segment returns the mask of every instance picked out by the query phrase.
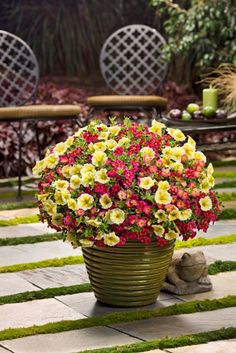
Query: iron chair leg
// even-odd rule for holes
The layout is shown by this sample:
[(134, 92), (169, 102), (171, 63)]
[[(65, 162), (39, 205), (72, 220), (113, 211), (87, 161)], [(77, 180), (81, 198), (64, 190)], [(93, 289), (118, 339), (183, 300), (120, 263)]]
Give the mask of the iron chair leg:
[(41, 153), (39, 139), (39, 133), (37, 121), (34, 121), (34, 125), (36, 137), (37, 149), (39, 160), (41, 157)]
[(18, 188), (17, 197), (17, 201), (21, 201), (22, 199), (22, 189), (21, 191), (22, 183), (22, 122), (20, 122), (19, 125), (19, 129), (17, 130), (18, 142), (18, 157), (19, 155), (18, 164)]

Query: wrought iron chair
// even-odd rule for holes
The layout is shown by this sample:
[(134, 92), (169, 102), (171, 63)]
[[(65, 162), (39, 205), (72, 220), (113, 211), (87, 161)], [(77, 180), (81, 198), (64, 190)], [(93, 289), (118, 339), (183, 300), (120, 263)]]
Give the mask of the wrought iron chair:
[(23, 136), (26, 132), (23, 128), (23, 122), (30, 122), (35, 125), (37, 147), (40, 156), (39, 134), (38, 136), (37, 122), (43, 120), (74, 119), (80, 126), (80, 121), (78, 117), (81, 111), (80, 106), (76, 105), (24, 105), (31, 101), (35, 101), (39, 77), (39, 69), (37, 60), (31, 48), (22, 40), (13, 34), (0, 30), (0, 122), (4, 122), (11, 123), (17, 134), (19, 147), (18, 174), (18, 199), (22, 198), (21, 187), (22, 161), (22, 150)]
[(95, 110), (107, 110), (111, 111), (118, 110), (151, 110), (154, 114), (156, 119), (159, 111), (165, 110), (167, 102), (165, 98), (152, 94), (157, 91), (161, 92), (162, 84), (165, 78), (167, 71), (167, 63), (163, 60), (162, 53), (163, 45), (166, 43), (163, 37), (154, 29), (144, 25), (130, 25), (120, 29), (115, 32), (105, 41), (100, 54), (100, 66), (103, 77), (108, 85), (117, 95), (94, 96), (88, 97), (87, 102), (90, 108), (88, 118), (91, 118)]

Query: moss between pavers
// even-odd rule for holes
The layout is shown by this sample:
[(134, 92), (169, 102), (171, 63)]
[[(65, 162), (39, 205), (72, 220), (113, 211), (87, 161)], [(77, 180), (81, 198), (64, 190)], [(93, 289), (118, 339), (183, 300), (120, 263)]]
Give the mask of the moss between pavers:
[(218, 220), (225, 220), (236, 219), (236, 209), (234, 208), (230, 208), (223, 210), (219, 216)]
[(176, 241), (175, 250), (183, 248), (190, 248), (200, 246), (216, 245), (225, 244), (236, 242), (236, 234), (230, 234), (232, 235), (224, 236), (220, 236), (212, 238), (207, 238), (201, 237), (194, 239), (192, 239), (185, 241), (178, 240)]
[(38, 215), (29, 215), (31, 216), (21, 217), (16, 217), (12, 219), (4, 220), (0, 220), (0, 227), (13, 226), (11, 225), (26, 224), (36, 223), (40, 222)]
[[(0, 188), (5, 187), (19, 186), (18, 185), (18, 178), (14, 179), (8, 180), (1, 180), (0, 183)], [(37, 179), (32, 177), (28, 177), (24, 178), (24, 176), (21, 181), (22, 185), (32, 184), (33, 182), (35, 183), (40, 179)]]
[[(5, 199), (16, 198), (17, 196), (17, 191), (13, 191), (15, 192), (1, 192), (0, 197), (0, 199), (5, 200)], [(23, 190), (22, 192), (22, 196), (35, 196), (37, 194), (37, 190)]]
[[(88, 292), (92, 290), (91, 285), (88, 283), (78, 285), (53, 288), (49, 288), (36, 291), (29, 291), (0, 297), (0, 305), (12, 303), (17, 303), (35, 300), (50, 298), (54, 298), (55, 296), (66, 295), (76, 294), (84, 292)], [(221, 272), (233, 271), (236, 270), (236, 261), (217, 261), (214, 263), (209, 265), (208, 272), (211, 276)]]
[(151, 340), (152, 341), (141, 342), (120, 346), (112, 347), (82, 351), (77, 353), (128, 353), (145, 352), (150, 351), (156, 349), (166, 349), (194, 345), (202, 344), (214, 341), (222, 340), (226, 340), (236, 338), (236, 327), (231, 327), (229, 328), (224, 328), (217, 330), (207, 332), (203, 332), (195, 334), (190, 335), (180, 336), (172, 338), (167, 337), (167, 338)]
[(236, 171), (225, 171), (223, 172), (219, 171), (215, 171), (213, 175), (216, 178), (236, 178)]
[(234, 181), (228, 181), (220, 183), (218, 183), (215, 185), (215, 189), (220, 188), (231, 188), (236, 187), (236, 180), (232, 180)]
[(26, 208), (36, 208), (37, 206), (36, 202), (34, 201), (25, 201), (21, 202), (14, 202), (10, 203), (0, 204), (0, 211), (10, 210), (14, 210)]
[(233, 160), (229, 160), (217, 161), (212, 161), (212, 163), (214, 167), (229, 166), (236, 166), (236, 161), (234, 158)]
[(35, 243), (53, 241), (65, 239), (61, 232), (57, 232), (59, 233), (50, 233), (39, 235), (33, 236), (29, 236), (13, 238), (0, 238), (0, 247), (3, 246), (10, 246), (24, 244), (33, 244)]
[(147, 319), (163, 316), (168, 316), (191, 313), (211, 311), (236, 306), (236, 296), (228, 296), (223, 298), (210, 300), (208, 299), (202, 300), (198, 300), (191, 302), (174, 304), (174, 305), (162, 308), (158, 308), (151, 310), (139, 310), (131, 312), (126, 312), (112, 313), (100, 316), (83, 319), (62, 321), (40, 325), (36, 325), (29, 327), (15, 328), (11, 328), (0, 331), (0, 341), (13, 339), (40, 334), (55, 333), (86, 328), (98, 326), (106, 326), (108, 325)]
[(222, 202), (233, 201), (235, 201), (236, 199), (236, 192), (228, 193), (224, 192), (217, 195), (219, 196), (219, 197)]

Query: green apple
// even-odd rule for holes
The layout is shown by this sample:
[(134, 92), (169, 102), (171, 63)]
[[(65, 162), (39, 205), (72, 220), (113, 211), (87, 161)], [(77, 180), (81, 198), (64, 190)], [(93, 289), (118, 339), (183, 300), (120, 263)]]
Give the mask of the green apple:
[(216, 114), (216, 112), (214, 108), (210, 106), (206, 106), (205, 108), (204, 106), (202, 113), (203, 111), (203, 114), (205, 117), (210, 118), (214, 117)]
[(190, 113), (184, 110), (182, 113), (181, 119), (185, 121), (188, 121), (192, 119), (192, 117)]
[(194, 103), (189, 103), (186, 109), (186, 111), (191, 114), (192, 114), (196, 111), (199, 111), (200, 109), (199, 105)]

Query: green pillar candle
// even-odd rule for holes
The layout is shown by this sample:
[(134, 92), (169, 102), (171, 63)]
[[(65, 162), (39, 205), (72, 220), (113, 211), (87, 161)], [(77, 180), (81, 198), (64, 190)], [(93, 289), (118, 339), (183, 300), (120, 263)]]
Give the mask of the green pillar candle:
[(206, 107), (211, 107), (215, 110), (217, 110), (218, 106), (218, 93), (217, 89), (212, 88), (208, 88), (203, 90), (203, 110)]

